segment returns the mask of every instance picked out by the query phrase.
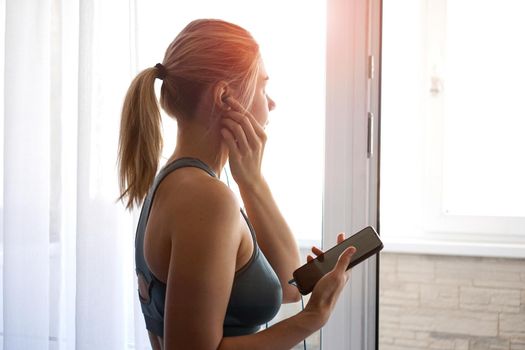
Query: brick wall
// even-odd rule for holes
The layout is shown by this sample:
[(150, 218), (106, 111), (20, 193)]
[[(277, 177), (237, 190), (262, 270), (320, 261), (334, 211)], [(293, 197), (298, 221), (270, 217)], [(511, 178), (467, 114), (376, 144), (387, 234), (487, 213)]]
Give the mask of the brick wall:
[(380, 350), (423, 349), (464, 350), (525, 350), (525, 259), (511, 259), (418, 255), (386, 253), (381, 253), (380, 298)]

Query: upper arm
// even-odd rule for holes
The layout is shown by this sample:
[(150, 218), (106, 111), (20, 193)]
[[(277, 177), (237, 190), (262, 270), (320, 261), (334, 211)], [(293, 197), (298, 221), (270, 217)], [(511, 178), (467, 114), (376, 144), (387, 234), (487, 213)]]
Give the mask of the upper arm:
[(216, 349), (222, 339), (224, 319), (234, 278), (236, 257), (240, 242), (240, 230), (239, 207), (231, 192), (217, 184), (210, 187), (204, 186), (195, 193), (184, 210), (178, 210), (176, 231), (172, 232), (171, 250), (165, 306), (164, 344), (166, 349), (180, 348), (193, 349)]

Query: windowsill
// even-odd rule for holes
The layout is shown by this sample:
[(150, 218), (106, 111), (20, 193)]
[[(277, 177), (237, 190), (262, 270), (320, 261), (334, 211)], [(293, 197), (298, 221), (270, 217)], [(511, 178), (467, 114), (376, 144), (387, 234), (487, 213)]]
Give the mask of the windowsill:
[(434, 240), (425, 240), (409, 238), (401, 239), (383, 239), (384, 247), (384, 252), (418, 254), (443, 255), (469, 256), (484, 257), (519, 258), (525, 258), (525, 244), (511, 244), (489, 243), (463, 242), (449, 242)]

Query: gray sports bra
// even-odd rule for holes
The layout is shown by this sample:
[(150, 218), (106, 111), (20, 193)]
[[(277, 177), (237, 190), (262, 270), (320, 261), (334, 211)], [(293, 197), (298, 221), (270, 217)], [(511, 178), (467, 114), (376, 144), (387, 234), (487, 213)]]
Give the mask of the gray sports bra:
[[(248, 225), (254, 242), (254, 251), (248, 263), (235, 273), (232, 289), (225, 317), (223, 328), (223, 336), (234, 336), (250, 334), (258, 331), (261, 325), (269, 321), (277, 314), (282, 302), (282, 292), (280, 283), (275, 273), (257, 244), (254, 230), (244, 211), (240, 210)], [(146, 264), (144, 253), (144, 237), (152, 202), (156, 191), (160, 183), (169, 173), (183, 167), (197, 167), (207, 172), (211, 176), (216, 177), (213, 171), (200, 160), (193, 158), (181, 158), (165, 166), (158, 174), (144, 201), (140, 216), (136, 234), (135, 247), (136, 272), (139, 278), (144, 278), (149, 291), (147, 300), (138, 293), (147, 329), (157, 335), (163, 337), (164, 329), (164, 312), (166, 285), (155, 277)], [(169, 287), (178, 288), (174, 285)]]

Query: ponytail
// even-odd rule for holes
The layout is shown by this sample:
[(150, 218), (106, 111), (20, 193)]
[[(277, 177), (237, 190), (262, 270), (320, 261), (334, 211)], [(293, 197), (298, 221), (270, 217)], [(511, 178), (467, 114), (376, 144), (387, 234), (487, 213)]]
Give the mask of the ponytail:
[(158, 73), (158, 68), (148, 68), (139, 73), (131, 84), (127, 92), (123, 106), (120, 130), (118, 153), (120, 200), (124, 201), (127, 209), (132, 209), (134, 205), (139, 206), (146, 195), (155, 177), (162, 148), (161, 117), (157, 100), (155, 94), (154, 83)]
[(239, 91), (238, 100), (245, 106), (250, 106), (253, 100), (259, 68), (259, 47), (249, 32), (237, 25), (220, 20), (206, 19), (199, 19), (191, 22), (180, 32), (168, 48), (162, 63), (140, 72), (130, 85), (123, 105), (118, 153), (120, 198), (128, 209), (139, 206), (146, 195), (155, 177), (162, 148), (161, 121), (159, 106), (155, 95), (154, 82), (157, 77), (163, 79), (160, 95), (160, 105), (167, 114), (178, 121), (192, 118), (209, 86), (224, 81)]

